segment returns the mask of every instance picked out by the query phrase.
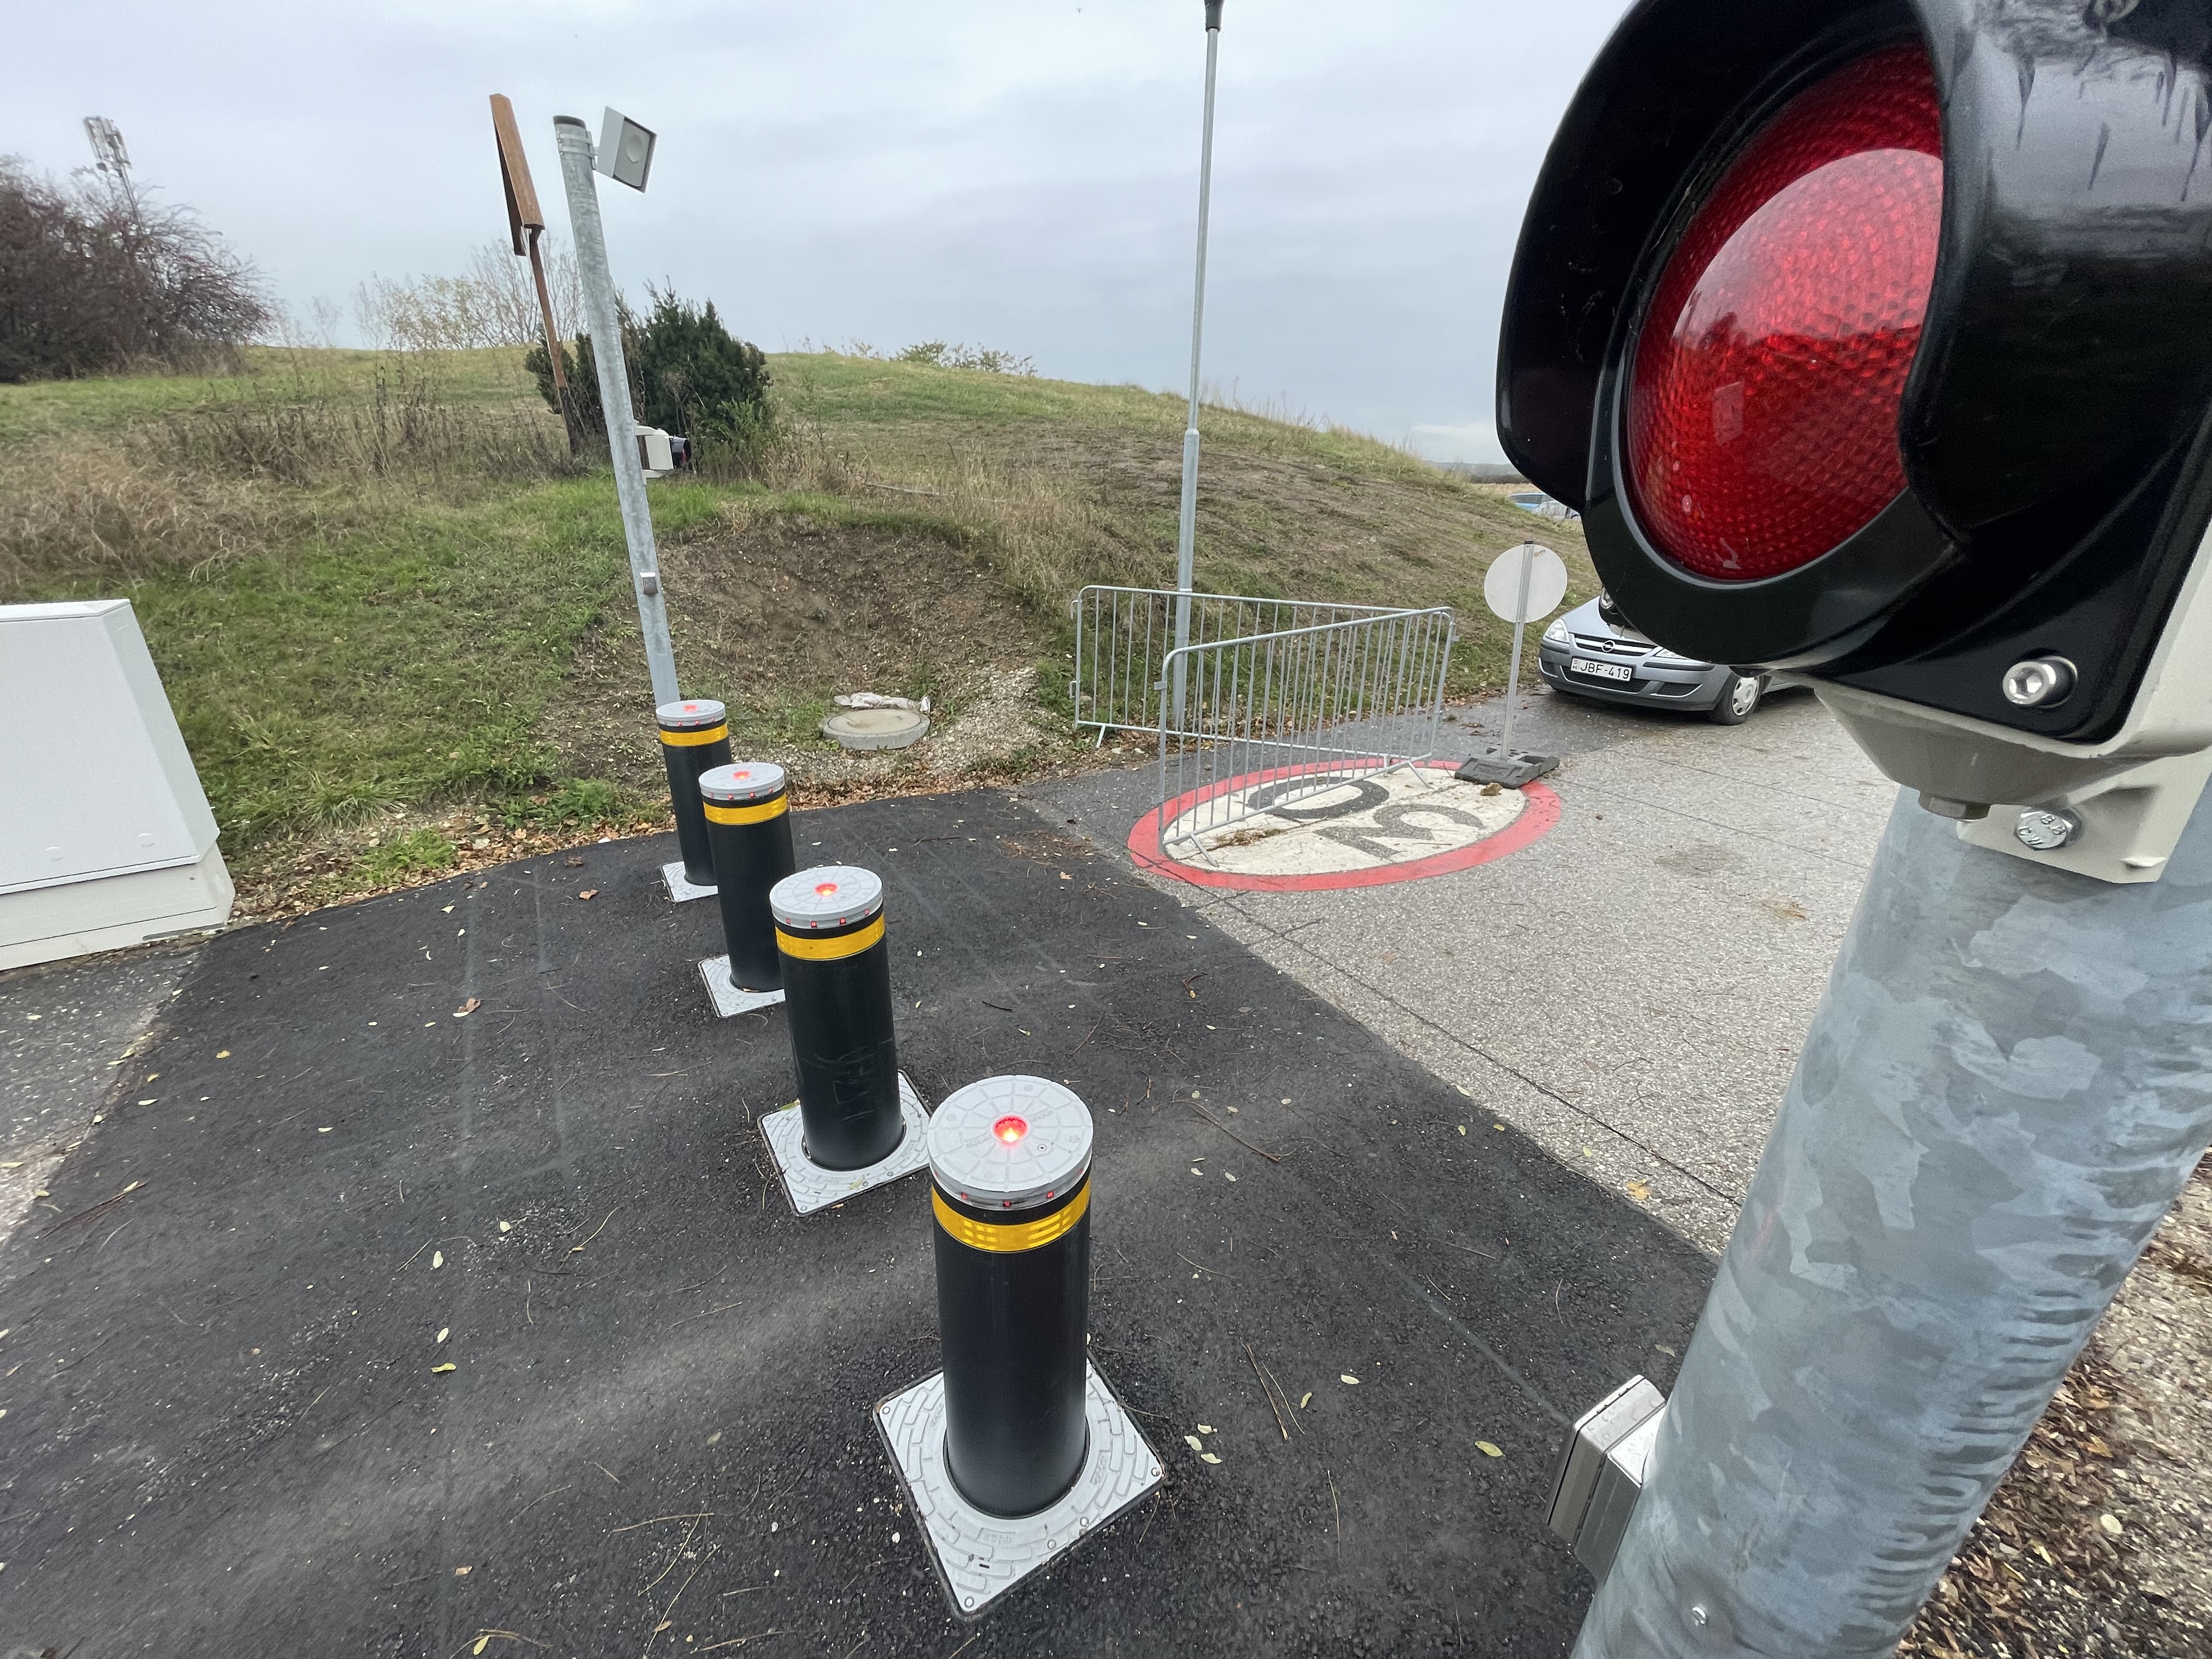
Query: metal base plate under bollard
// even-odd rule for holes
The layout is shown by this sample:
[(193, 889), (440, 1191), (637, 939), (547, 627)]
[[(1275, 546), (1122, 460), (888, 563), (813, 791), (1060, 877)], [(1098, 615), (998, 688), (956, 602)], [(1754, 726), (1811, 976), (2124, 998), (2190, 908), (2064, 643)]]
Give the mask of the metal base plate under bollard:
[(1162, 1480), (1162, 1462), (1095, 1367), (1085, 1365), (1090, 1443), (1082, 1471), (1067, 1494), (1036, 1515), (1012, 1519), (988, 1514), (968, 1503), (949, 1476), (944, 1454), (946, 1422), (943, 1373), (937, 1373), (878, 1404), (874, 1413), (955, 1613), (963, 1619), (978, 1618), (997, 1597), (1127, 1510)]
[(890, 1156), (878, 1164), (854, 1170), (829, 1170), (815, 1164), (805, 1157), (800, 1109), (797, 1103), (763, 1115), (760, 1123), (796, 1214), (807, 1215), (861, 1193), (928, 1168), (928, 1114), (905, 1073), (899, 1073), (900, 1104), (906, 1133)]
[(719, 1018), (727, 1018), (782, 1004), (786, 994), (780, 988), (771, 991), (752, 991), (735, 985), (731, 974), (729, 956), (724, 955), (702, 960), (697, 966)]
[(1472, 782), (1497, 784), (1516, 789), (1555, 770), (1559, 763), (1558, 757), (1536, 754), (1504, 752), (1496, 750), (1480, 752), (1464, 762), (1455, 771), (1455, 777)]
[(719, 890), (717, 885), (693, 884), (686, 878), (683, 861), (676, 860), (661, 866), (661, 873), (672, 900), (678, 903), (715, 896)]

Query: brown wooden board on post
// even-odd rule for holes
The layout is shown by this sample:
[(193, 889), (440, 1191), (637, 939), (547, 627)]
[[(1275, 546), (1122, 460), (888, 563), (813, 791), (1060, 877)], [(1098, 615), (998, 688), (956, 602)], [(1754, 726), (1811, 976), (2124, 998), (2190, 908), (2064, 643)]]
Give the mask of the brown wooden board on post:
[(552, 380), (572, 454), (583, 453), (585, 433), (564, 370), (562, 348), (553, 312), (538, 243), (544, 225), (511, 102), (504, 94), (493, 94), (490, 103), (514, 253), (529, 258), (542, 316)]

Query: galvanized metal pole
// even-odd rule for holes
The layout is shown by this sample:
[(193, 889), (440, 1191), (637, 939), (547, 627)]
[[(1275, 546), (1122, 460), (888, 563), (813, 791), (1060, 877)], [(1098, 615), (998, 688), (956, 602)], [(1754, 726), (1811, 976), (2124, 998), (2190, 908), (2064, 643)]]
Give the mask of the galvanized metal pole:
[(1972, 847), (1901, 796), (1680, 1374), (1631, 1525), (1574, 1650), (1578, 1659), (1887, 1659), (1926, 1598), (2212, 1138), (2212, 800), (2199, 805), (2160, 881), (2113, 885)]
[(591, 337), (655, 706), (680, 701), (643, 469), (638, 453), (616, 294), (609, 269), (593, 173), (593, 143), (585, 124), (576, 118), (560, 116), (554, 122), (570, 215), (578, 269)]
[(1533, 544), (1524, 543), (1520, 550), (1522, 555), (1509, 674), (1509, 688), (1500, 743), (1501, 754), (1510, 762), (1513, 751), (1511, 741), (1516, 707), (1518, 698), (1518, 676), (1535, 557)]
[[(1175, 643), (1179, 647), (1189, 643), (1194, 562), (1194, 535), (1200, 440), (1198, 423), (1203, 316), (1218, 51), (1224, 0), (1206, 0), (1206, 59), (1187, 428), (1184, 434), (1177, 557), (1177, 591)], [(1178, 659), (1173, 677), (1173, 720), (1177, 730), (1183, 726), (1187, 663)]]

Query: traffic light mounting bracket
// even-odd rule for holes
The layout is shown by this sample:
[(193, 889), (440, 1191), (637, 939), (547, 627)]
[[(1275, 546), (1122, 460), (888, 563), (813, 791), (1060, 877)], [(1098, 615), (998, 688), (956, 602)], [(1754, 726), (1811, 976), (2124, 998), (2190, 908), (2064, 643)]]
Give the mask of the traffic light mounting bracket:
[[(1959, 821), (1959, 834), (1973, 844), (2114, 883), (2157, 880), (2212, 771), (2212, 532), (2200, 544), (2172, 616), (2121, 730), (2101, 744), (2069, 744), (1812, 677), (1778, 676), (1784, 683), (1808, 684), (1884, 774), (1920, 793), (1923, 806)], [(2041, 812), (2040, 834), (2022, 835), (2024, 813)]]

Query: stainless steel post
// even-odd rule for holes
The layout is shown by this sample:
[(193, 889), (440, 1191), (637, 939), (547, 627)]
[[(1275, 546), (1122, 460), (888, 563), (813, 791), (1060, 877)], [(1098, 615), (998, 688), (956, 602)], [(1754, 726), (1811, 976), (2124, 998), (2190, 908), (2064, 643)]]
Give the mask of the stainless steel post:
[(1523, 636), (1529, 605), (1531, 583), (1535, 560), (1533, 548), (1525, 544), (1515, 611), (1515, 622), (1509, 672), (1509, 685), (1499, 750), (1510, 763), (1513, 753), (1512, 733), (1518, 695), (1518, 673), (1522, 658)]
[(560, 115), (554, 123), (571, 221), (575, 254), (593, 352), (655, 706), (681, 701), (644, 476), (635, 437), (635, 421), (629, 392), (615, 289), (610, 273), (594, 179), (592, 140), (580, 119)]
[[(1175, 646), (1188, 645), (1194, 568), (1194, 530), (1200, 441), (1198, 424), (1203, 316), (1217, 64), (1223, 0), (1206, 0), (1206, 58), (1188, 416), (1184, 436), (1178, 541)], [(1176, 663), (1171, 691), (1174, 723), (1179, 731), (1183, 726), (1187, 664), (1179, 658)]]
[(2117, 885), (1975, 848), (1902, 795), (1681, 1370), (1629, 1530), (1579, 1637), (1577, 1659), (1886, 1659), (1926, 1598), (2199, 1158), (2212, 1131), (2212, 805), (2200, 804), (2160, 881)]

